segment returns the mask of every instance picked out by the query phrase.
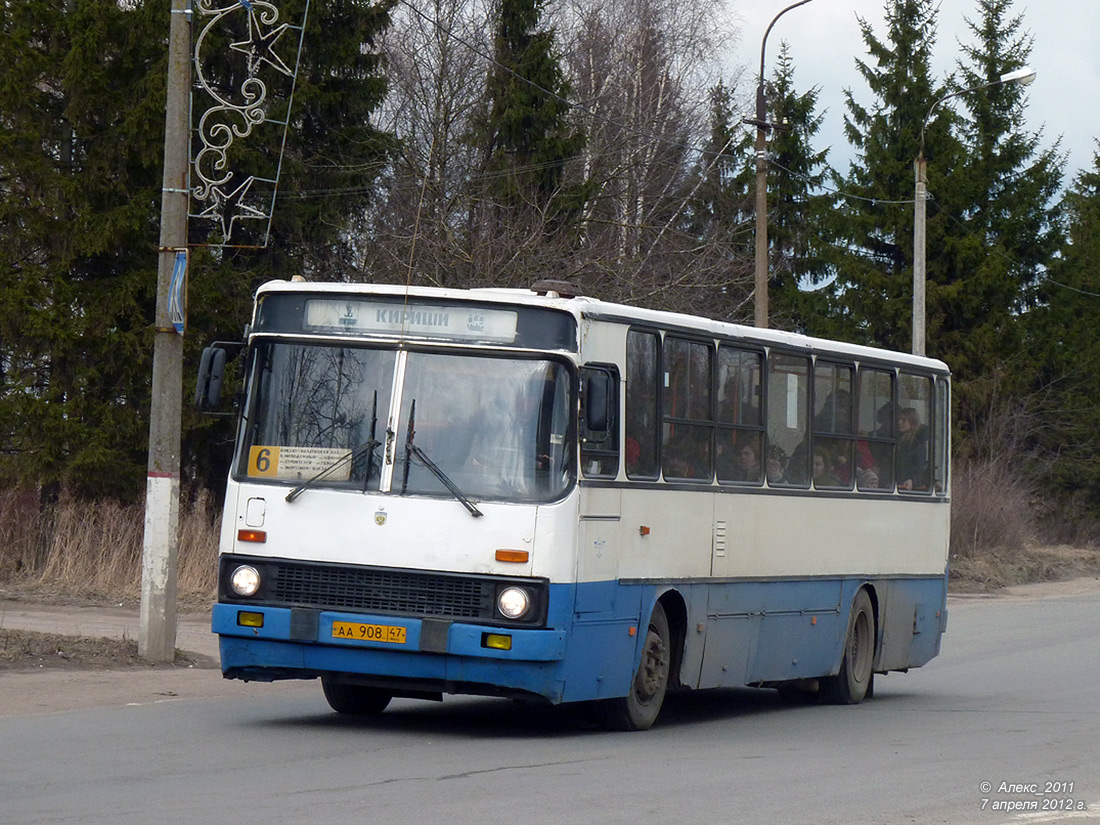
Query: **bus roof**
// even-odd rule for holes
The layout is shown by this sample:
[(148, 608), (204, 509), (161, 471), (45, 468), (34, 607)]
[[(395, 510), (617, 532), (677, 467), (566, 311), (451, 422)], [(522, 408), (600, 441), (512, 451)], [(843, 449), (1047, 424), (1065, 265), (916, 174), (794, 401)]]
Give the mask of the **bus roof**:
[(306, 293), (319, 294), (409, 296), (446, 301), (470, 301), (554, 308), (571, 313), (578, 319), (641, 324), (658, 328), (669, 328), (720, 337), (729, 337), (764, 346), (783, 346), (824, 355), (842, 355), (861, 360), (882, 360), (947, 373), (950, 368), (943, 361), (908, 353), (814, 337), (788, 331), (760, 328), (680, 313), (626, 305), (583, 296), (563, 297), (554, 292), (544, 293), (518, 288), (491, 288), (463, 289), (385, 284), (294, 281), (274, 280), (261, 285), (257, 290), (256, 297), (271, 293)]

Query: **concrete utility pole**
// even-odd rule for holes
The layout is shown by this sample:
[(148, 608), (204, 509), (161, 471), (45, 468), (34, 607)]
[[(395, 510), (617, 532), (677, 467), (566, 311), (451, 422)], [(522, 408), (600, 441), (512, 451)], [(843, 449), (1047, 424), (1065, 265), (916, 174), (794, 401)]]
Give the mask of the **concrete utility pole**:
[(170, 288), (176, 251), (187, 248), (189, 137), (189, 99), (191, 79), (191, 13), (188, 0), (172, 0), (170, 27), (160, 244), (159, 253), (143, 555), (139, 639), (139, 655), (156, 662), (173, 661), (175, 652), (181, 434), (183, 337), (172, 324)]
[(914, 274), (912, 320), (912, 354), (925, 356), (925, 337), (926, 323), (925, 319), (926, 293), (925, 275), (926, 269), (926, 216), (927, 194), (927, 164), (922, 152), (914, 161), (915, 183), (913, 254), (914, 260)]
[(755, 207), (756, 230), (755, 234), (754, 303), (754, 325), (758, 328), (768, 328), (769, 309), (767, 214), (767, 170), (766, 147), (766, 113), (764, 101), (764, 87), (762, 82), (757, 91), (757, 131), (755, 145), (756, 178)]

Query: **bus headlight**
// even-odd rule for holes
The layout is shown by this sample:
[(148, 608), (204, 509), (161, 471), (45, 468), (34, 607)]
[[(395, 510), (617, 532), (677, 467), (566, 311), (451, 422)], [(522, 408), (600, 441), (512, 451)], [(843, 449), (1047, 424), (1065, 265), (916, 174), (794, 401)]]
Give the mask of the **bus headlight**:
[(531, 602), (529, 594), (525, 589), (514, 586), (509, 586), (500, 591), (497, 598), (497, 608), (502, 615), (509, 619), (520, 619), (528, 612)]
[(240, 596), (249, 597), (254, 595), (259, 589), (261, 581), (259, 571), (254, 567), (247, 565), (240, 565), (230, 575), (230, 585), (234, 593)]

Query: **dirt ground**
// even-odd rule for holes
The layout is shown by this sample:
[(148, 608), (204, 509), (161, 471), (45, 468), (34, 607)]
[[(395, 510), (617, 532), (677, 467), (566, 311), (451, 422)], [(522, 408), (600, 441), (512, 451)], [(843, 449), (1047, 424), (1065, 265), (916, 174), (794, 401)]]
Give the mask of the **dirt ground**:
[(975, 559), (952, 557), (950, 564), (950, 577), (949, 592), (954, 593), (996, 592), (1008, 587), (1022, 585), (1063, 582), (1081, 578), (1100, 576), (1100, 549), (1094, 547), (1048, 546), (1027, 547), (1007, 552), (990, 551)]
[[(210, 631), (210, 609), (182, 611), (177, 622), (177, 650), (175, 663), (154, 665), (138, 656), (139, 617), (137, 605), (89, 603), (31, 591), (0, 588), (0, 717), (33, 715), (88, 708), (136, 705), (218, 695), (243, 695), (257, 691), (313, 691), (320, 697), (320, 687), (311, 681), (258, 685), (222, 679), (218, 664), (217, 638)], [(1020, 599), (1053, 598), (1100, 592), (1100, 552), (1057, 548), (1023, 559), (1016, 557), (1012, 565), (955, 565), (949, 599)], [(1012, 583), (1030, 576), (1034, 583)], [(1035, 578), (1056, 579), (1035, 582)]]

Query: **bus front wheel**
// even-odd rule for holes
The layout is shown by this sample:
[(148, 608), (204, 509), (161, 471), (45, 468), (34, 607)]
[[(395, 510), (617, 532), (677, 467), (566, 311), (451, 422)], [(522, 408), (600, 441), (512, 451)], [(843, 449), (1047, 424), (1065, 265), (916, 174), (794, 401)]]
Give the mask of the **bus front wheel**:
[(604, 706), (606, 723), (611, 729), (635, 731), (648, 729), (654, 724), (660, 712), (668, 687), (670, 667), (670, 633), (667, 618), (661, 603), (656, 603), (648, 627), (639, 665), (627, 696), (606, 700)]
[(832, 704), (858, 704), (871, 693), (873, 678), (873, 665), (875, 642), (875, 624), (872, 604), (866, 590), (860, 589), (853, 602), (848, 625), (843, 657), (839, 674), (821, 680), (821, 699)]
[(381, 714), (392, 700), (392, 694), (376, 688), (334, 681), (326, 676), (321, 678), (324, 695), (331, 708), (337, 713), (364, 716)]

